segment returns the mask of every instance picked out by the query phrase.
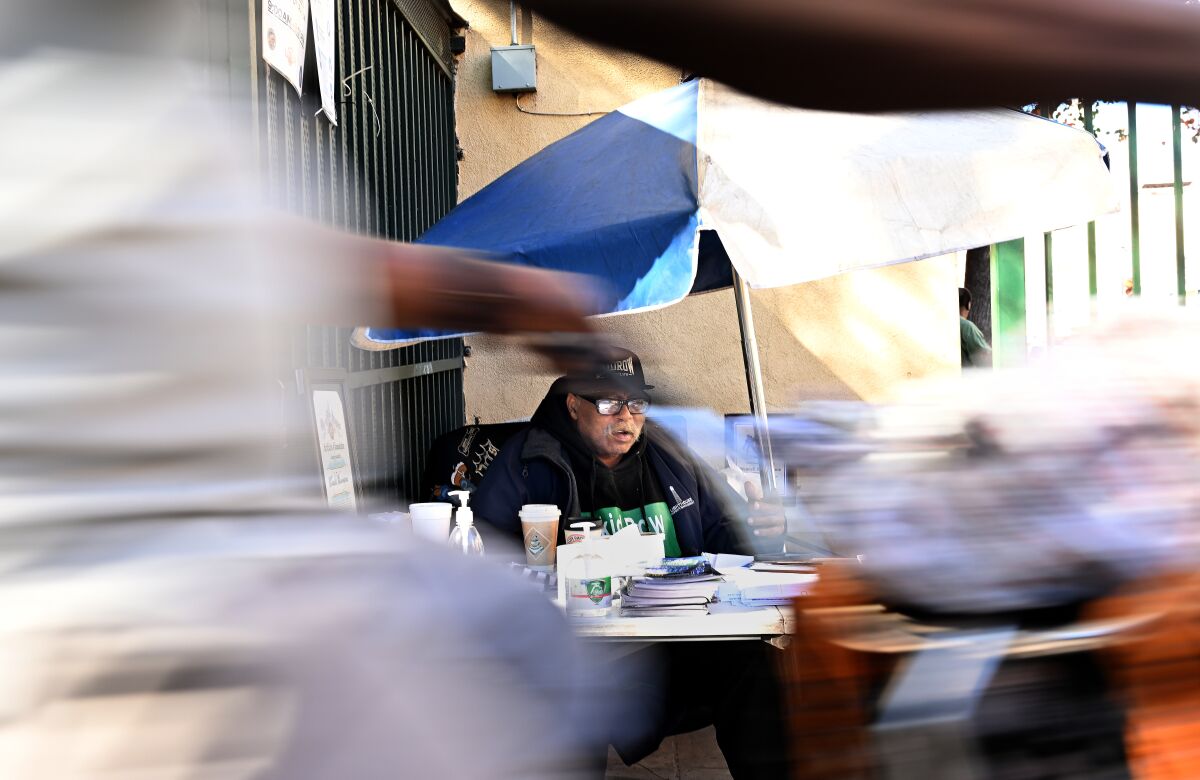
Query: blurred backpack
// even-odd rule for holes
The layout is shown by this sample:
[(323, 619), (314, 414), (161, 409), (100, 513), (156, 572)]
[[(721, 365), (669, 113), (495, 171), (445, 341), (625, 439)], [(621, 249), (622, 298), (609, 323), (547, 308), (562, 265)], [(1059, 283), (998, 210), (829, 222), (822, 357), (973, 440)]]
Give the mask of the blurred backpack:
[(504, 444), (514, 435), (526, 427), (527, 423), (517, 422), (466, 426), (439, 436), (434, 442), (430, 450), (421, 484), (420, 501), (439, 501), (452, 502), (449, 492), (459, 490), (474, 491)]

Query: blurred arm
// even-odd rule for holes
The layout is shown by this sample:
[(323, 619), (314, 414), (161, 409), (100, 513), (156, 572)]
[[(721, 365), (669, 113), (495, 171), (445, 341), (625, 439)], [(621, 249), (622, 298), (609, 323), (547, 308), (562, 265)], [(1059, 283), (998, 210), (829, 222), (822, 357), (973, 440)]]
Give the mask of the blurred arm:
[(328, 228), (306, 220), (281, 215), (274, 218), (267, 240), (290, 247), (289, 262), (271, 271), (290, 278), (277, 280), (299, 298), (285, 309), (296, 324), (313, 323), (340, 326), (368, 325), (404, 329), (433, 329), (518, 335), (524, 346), (540, 354), (559, 372), (590, 370), (603, 364), (605, 343), (585, 317), (605, 311), (606, 291), (601, 281), (589, 276), (524, 267), (480, 259), (465, 251), (364, 237)]
[(1185, 7), (1183, 0), (803, 0), (526, 0), (524, 5), (584, 37), (671, 62), (761, 97), (808, 108), (871, 111), (1023, 104), (1042, 99), (1088, 96), (1170, 103), (1193, 102), (1200, 89), (1200, 68), (1193, 50), (1200, 37), (1200, 8)]
[(335, 325), (373, 325), (398, 328), (438, 328), (499, 333), (555, 332), (585, 334), (592, 330), (585, 317), (598, 311), (599, 299), (594, 282), (586, 276), (510, 265), (478, 259), (457, 250), (376, 239), (325, 228), (296, 219), (283, 229), (298, 242), (304, 242), (295, 256), (310, 258), (312, 277), (333, 288), (313, 302), (314, 309), (302, 313), (307, 321)]

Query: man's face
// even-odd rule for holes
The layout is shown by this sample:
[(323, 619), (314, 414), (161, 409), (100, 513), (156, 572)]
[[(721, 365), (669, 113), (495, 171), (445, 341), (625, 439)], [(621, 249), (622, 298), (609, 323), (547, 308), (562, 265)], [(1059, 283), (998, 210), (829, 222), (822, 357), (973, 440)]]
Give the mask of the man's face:
[[(574, 420), (581, 437), (599, 461), (610, 467), (616, 464), (635, 444), (642, 432), (646, 416), (632, 414), (627, 406), (623, 406), (617, 415), (601, 415), (594, 404), (585, 398), (569, 393), (566, 401), (569, 415)], [(629, 397), (625, 392), (611, 392), (594, 396), (623, 400)]]

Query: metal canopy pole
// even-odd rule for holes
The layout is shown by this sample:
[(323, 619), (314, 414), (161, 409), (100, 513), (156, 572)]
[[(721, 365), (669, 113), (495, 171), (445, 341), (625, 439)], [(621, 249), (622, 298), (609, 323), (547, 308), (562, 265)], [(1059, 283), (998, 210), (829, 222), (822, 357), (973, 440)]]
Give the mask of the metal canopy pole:
[(750, 407), (755, 420), (755, 431), (761, 455), (760, 470), (763, 474), (763, 486), (773, 494), (778, 494), (773, 455), (770, 439), (762, 377), (748, 286), (731, 263), (734, 296), (737, 311)]

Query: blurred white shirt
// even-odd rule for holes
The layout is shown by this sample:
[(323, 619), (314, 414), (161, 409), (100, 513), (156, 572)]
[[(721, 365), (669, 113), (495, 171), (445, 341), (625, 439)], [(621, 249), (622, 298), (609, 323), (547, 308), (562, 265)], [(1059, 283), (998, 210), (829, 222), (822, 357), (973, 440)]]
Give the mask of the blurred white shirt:
[(553, 604), (495, 569), (374, 532), (353, 517), (321, 517), (318, 479), (279, 471), (280, 398), (276, 376), (288, 323), (300, 321), (337, 286), (338, 258), (312, 258), (303, 237), (278, 232), (254, 195), (252, 162), (242, 156), (185, 69), (166, 61), (47, 48), (0, 65), (0, 300), (0, 777), (65, 777), (561, 777), (574, 773), (580, 756), (591, 756), (605, 715), (603, 691), (589, 688), (590, 669)]

